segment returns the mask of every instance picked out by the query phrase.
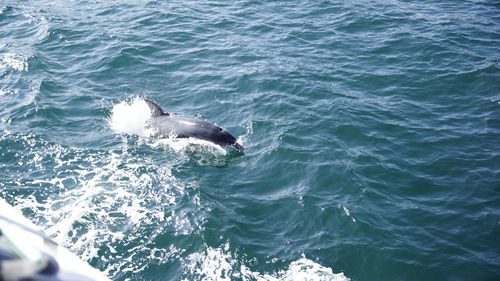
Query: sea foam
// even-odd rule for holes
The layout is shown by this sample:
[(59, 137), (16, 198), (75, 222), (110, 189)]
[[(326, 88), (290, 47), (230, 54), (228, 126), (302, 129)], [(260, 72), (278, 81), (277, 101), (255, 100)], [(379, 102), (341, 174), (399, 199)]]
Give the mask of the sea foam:
[(321, 265), (303, 256), (296, 260), (291, 262), (287, 268), (270, 273), (262, 273), (252, 270), (246, 265), (242, 263), (241, 259), (236, 254), (232, 254), (229, 249), (230, 245), (227, 243), (218, 248), (207, 247), (204, 252), (192, 254), (185, 259), (185, 269), (188, 276), (196, 276), (196, 280), (227, 280), (240, 279), (246, 281), (325, 281), (346, 281), (351, 280), (342, 273), (333, 273), (333, 269)]

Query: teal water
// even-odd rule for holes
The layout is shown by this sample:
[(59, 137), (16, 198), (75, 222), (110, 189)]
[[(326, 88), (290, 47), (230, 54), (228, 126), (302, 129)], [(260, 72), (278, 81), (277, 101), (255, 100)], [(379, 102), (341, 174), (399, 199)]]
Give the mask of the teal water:
[[(448, 1), (256, 1), (80, 1), (27, 1), (1, 0), (0, 11), (0, 195), (62, 244), (114, 280), (373, 280), (498, 280), (500, 271), (500, 3), (492, 0)], [(132, 122), (137, 113), (132, 105), (137, 98), (150, 98), (172, 113), (209, 120), (229, 130), (246, 148), (244, 156), (224, 153), (212, 147), (164, 142), (118, 131), (111, 124)], [(120, 105), (129, 107), (121, 119), (113, 120), (113, 113)]]

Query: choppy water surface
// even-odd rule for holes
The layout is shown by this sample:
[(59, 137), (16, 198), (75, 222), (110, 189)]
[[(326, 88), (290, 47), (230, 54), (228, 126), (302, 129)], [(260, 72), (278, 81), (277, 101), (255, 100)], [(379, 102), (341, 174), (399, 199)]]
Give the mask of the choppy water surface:
[[(151, 1), (24, 1), (2, 0), (0, 4), (0, 195), (47, 231), (52, 237), (114, 280), (494, 280), (500, 276), (500, 7), (499, 1)], [(154, 100), (169, 112), (209, 120), (229, 130), (246, 148), (244, 156), (235, 155), (210, 144), (186, 141), (148, 139), (141, 126), (145, 116), (136, 102), (145, 97)]]

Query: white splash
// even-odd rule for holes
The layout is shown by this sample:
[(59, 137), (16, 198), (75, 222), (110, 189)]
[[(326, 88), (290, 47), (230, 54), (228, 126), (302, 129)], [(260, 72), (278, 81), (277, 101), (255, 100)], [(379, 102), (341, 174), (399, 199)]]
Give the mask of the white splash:
[(169, 138), (159, 139), (150, 145), (153, 147), (163, 147), (171, 149), (176, 153), (189, 152), (194, 152), (205, 151), (208, 153), (212, 153), (216, 155), (226, 155), (227, 151), (220, 146), (211, 142), (199, 139), (193, 138), (176, 138), (173, 137)]
[(252, 122), (248, 122), (245, 126), (244, 124), (245, 132), (246, 133), (242, 135), (237, 138), (237, 143), (238, 143), (245, 147), (250, 137), (253, 133), (253, 124)]
[(111, 116), (108, 120), (111, 128), (118, 133), (125, 133), (138, 135), (142, 137), (150, 137), (154, 131), (146, 126), (151, 117), (151, 111), (145, 100), (138, 97), (136, 97), (129, 101), (123, 101), (113, 107)]
[(349, 281), (350, 279), (345, 276), (344, 273), (333, 273), (333, 269), (321, 265), (304, 257), (290, 263), (287, 269), (282, 270), (269, 274), (252, 271), (250, 268), (243, 264), (229, 251), (229, 244), (227, 243), (219, 248), (215, 248), (208, 247), (204, 253), (199, 253), (191, 254), (185, 261), (185, 269), (190, 279), (207, 281), (240, 279), (246, 281), (256, 280), (257, 281)]
[(11, 68), (18, 71), (23, 71), (28, 70), (28, 67), (27, 58), (15, 53), (10, 52), (4, 54), (0, 56), (0, 69), (5, 68)]
[(350, 279), (345, 276), (343, 272), (335, 274), (331, 268), (325, 267), (306, 258), (302, 256), (302, 258), (296, 261), (292, 262), (287, 270), (278, 273), (279, 278), (276, 280), (293, 281), (328, 281), (326, 280), (335, 281), (346, 281)]
[(226, 280), (230, 281), (232, 277), (236, 277), (233, 271), (236, 266), (236, 261), (227, 250), (228, 244), (226, 244), (226, 249), (224, 250), (219, 248), (215, 249), (209, 247), (204, 254), (200, 253), (191, 254), (187, 259), (186, 268), (190, 274), (198, 277), (202, 280), (210, 281), (221, 280)]

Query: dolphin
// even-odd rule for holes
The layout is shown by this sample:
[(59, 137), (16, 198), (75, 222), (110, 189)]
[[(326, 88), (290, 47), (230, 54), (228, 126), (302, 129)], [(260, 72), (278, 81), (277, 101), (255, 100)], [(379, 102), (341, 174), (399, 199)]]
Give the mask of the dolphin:
[(143, 99), (151, 110), (151, 118), (148, 125), (155, 130), (153, 137), (164, 138), (174, 136), (178, 138), (189, 138), (189, 137), (208, 141), (221, 146), (222, 147), (230, 147), (239, 152), (244, 152), (244, 147), (237, 143), (237, 139), (224, 129), (213, 124), (207, 121), (193, 118), (188, 118), (167, 113), (158, 105), (152, 101), (147, 99)]

